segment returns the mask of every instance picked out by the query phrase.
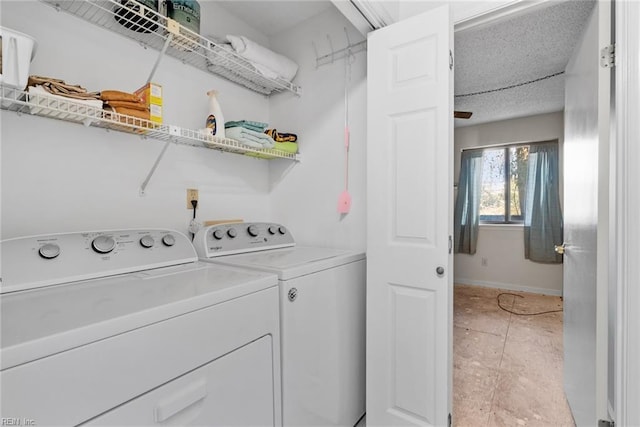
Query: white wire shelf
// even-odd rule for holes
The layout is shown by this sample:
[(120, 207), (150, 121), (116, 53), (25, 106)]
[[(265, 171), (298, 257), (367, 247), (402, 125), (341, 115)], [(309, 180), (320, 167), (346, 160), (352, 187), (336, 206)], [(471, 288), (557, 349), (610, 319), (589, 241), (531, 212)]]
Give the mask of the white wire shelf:
[(166, 49), (166, 54), (204, 71), (220, 76), (261, 94), (268, 95), (279, 92), (288, 91), (297, 95), (301, 95), (301, 88), (293, 83), (280, 78), (272, 79), (263, 75), (249, 62), (241, 56), (219, 44), (205, 38), (183, 26), (173, 20), (134, 1), (102, 0), (40, 0), (58, 9), (71, 14), (91, 23), (134, 40), (145, 46), (162, 52)]
[(62, 99), (58, 96), (30, 93), (8, 87), (0, 86), (0, 104), (2, 109), (27, 114), (35, 115), (117, 131), (138, 134), (144, 137), (178, 144), (212, 149), (266, 159), (281, 158), (296, 161), (299, 155), (275, 149), (258, 149), (246, 146), (234, 139), (217, 137), (203, 134), (198, 131), (167, 124), (160, 124), (135, 117), (116, 113), (87, 105), (70, 99)]

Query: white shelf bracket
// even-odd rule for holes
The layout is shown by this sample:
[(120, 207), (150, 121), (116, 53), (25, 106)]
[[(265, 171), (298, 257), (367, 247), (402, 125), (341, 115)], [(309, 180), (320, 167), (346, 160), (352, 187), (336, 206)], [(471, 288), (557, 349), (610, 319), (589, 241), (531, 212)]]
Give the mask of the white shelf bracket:
[(152, 69), (147, 80), (147, 84), (151, 82), (155, 73), (171, 42), (173, 38), (173, 33), (169, 33), (160, 52)]
[(146, 188), (148, 185), (156, 169), (163, 157), (172, 141), (171, 140), (167, 140), (160, 153), (146, 177), (141, 185), (139, 193), (141, 197), (145, 195)]

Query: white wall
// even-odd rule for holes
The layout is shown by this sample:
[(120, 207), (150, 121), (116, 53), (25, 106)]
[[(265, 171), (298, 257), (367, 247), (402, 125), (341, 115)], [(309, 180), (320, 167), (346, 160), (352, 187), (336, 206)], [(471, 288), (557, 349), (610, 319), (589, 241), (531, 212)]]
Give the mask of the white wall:
[[(535, 263), (524, 258), (524, 239), (522, 226), (510, 225), (480, 225), (477, 251), (474, 255), (456, 254), (454, 258), (455, 272), (455, 283), (472, 284), (558, 295), (562, 295), (562, 265)], [(458, 181), (460, 165), (460, 153), (463, 148), (518, 142), (531, 142), (558, 139), (560, 144), (561, 165), (564, 128), (563, 113), (557, 112), (472, 126), (456, 128), (454, 140), (454, 180)], [(487, 266), (482, 266), (482, 258), (487, 259)]]
[[(344, 27), (348, 29), (353, 42), (363, 39), (334, 8), (270, 39), (211, 2), (202, 2), (201, 35), (243, 34), (294, 59), (301, 67), (295, 82), (304, 88), (301, 98), (287, 92), (268, 98), (168, 57), (164, 57), (153, 81), (164, 85), (164, 122), (192, 129), (202, 128), (207, 114), (206, 90), (217, 88), (225, 120), (249, 119), (269, 122), (274, 128), (299, 134), (303, 162), (295, 164), (284, 160), (267, 161), (200, 148), (171, 145), (142, 198), (138, 189), (163, 146), (163, 142), (58, 121), (1, 111), (2, 127), (2, 238), (43, 233), (128, 227), (170, 227), (186, 233), (192, 211), (186, 210), (186, 187), (200, 189), (199, 219), (242, 218), (249, 220), (279, 221), (290, 227), (299, 243), (359, 249), (365, 249), (365, 95), (366, 53), (356, 54), (350, 92), (352, 137), (350, 187), (354, 203), (350, 214), (342, 218), (336, 211), (338, 197), (343, 188), (344, 158), (343, 147), (343, 93), (344, 60), (316, 69), (312, 41), (316, 43), (321, 55), (329, 51), (326, 35), (331, 35), (336, 50), (346, 45)], [(31, 66), (31, 74), (56, 77), (91, 90), (117, 89), (129, 92), (144, 84), (158, 53), (36, 1), (2, 1), (2, 25), (35, 37), (40, 45)]]
[[(42, 233), (127, 227), (170, 227), (186, 233), (192, 211), (186, 209), (185, 188), (194, 187), (200, 190), (199, 219), (242, 218), (249, 220), (270, 219), (269, 162), (262, 160), (200, 148), (171, 145), (148, 187), (147, 196), (139, 197), (138, 190), (164, 143), (145, 139), (135, 136), (4, 111), (1, 115), (2, 183), (2, 238)], [(31, 67), (31, 74), (63, 78), (67, 83), (80, 84), (90, 90), (116, 89), (131, 91), (143, 85), (157, 56), (155, 51), (144, 49), (136, 43), (92, 25), (37, 1), (2, 1), (2, 25), (36, 37), (39, 46)], [(165, 56), (153, 80), (164, 86), (165, 122), (193, 129), (203, 127), (207, 112), (206, 90), (218, 88), (225, 118), (229, 120), (244, 118), (269, 121), (269, 102), (267, 98)], [(263, 43), (267, 39), (208, 2), (201, 2), (203, 7), (201, 34), (222, 34), (233, 20), (233, 30), (249, 34)]]
[(292, 131), (298, 134), (302, 161), (285, 174), (283, 170), (286, 166), (271, 161), (273, 217), (291, 228), (299, 243), (365, 250), (366, 246), (366, 181), (366, 52), (356, 53), (352, 67), (349, 94), (349, 117), (351, 136), (349, 190), (352, 196), (352, 211), (344, 217), (337, 212), (338, 198), (344, 187), (344, 91), (345, 59), (337, 60), (334, 64), (324, 65), (316, 69), (315, 54), (312, 43), (316, 44), (320, 56), (330, 52), (326, 35), (331, 37), (335, 50), (346, 46), (345, 26), (353, 43), (363, 39), (334, 7), (294, 28), (271, 38), (272, 47), (295, 60), (300, 67), (296, 80), (303, 88), (303, 95), (299, 98), (276, 96), (271, 99), (271, 121), (276, 128), (283, 131)]

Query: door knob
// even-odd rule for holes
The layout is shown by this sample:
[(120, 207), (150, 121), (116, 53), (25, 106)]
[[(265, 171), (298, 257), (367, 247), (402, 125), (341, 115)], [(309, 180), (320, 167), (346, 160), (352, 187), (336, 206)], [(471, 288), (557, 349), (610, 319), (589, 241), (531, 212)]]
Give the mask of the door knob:
[(436, 272), (438, 276), (442, 276), (443, 275), (445, 271), (443, 267), (442, 266), (438, 266), (436, 269)]
[(554, 249), (557, 254), (563, 255), (565, 251), (565, 243), (560, 244), (562, 245), (556, 245), (555, 244)]

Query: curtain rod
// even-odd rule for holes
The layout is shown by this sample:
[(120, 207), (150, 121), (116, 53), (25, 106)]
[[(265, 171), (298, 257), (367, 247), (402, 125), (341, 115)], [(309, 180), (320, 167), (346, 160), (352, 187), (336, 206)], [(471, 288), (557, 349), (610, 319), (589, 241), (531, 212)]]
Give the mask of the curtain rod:
[(547, 143), (554, 142), (560, 142), (557, 138), (555, 139), (542, 141), (526, 142), (503, 143), (499, 144), (487, 145), (474, 147), (462, 148), (460, 151), (462, 152), (472, 150), (481, 150), (495, 148), (503, 148), (516, 146), (531, 145)]

